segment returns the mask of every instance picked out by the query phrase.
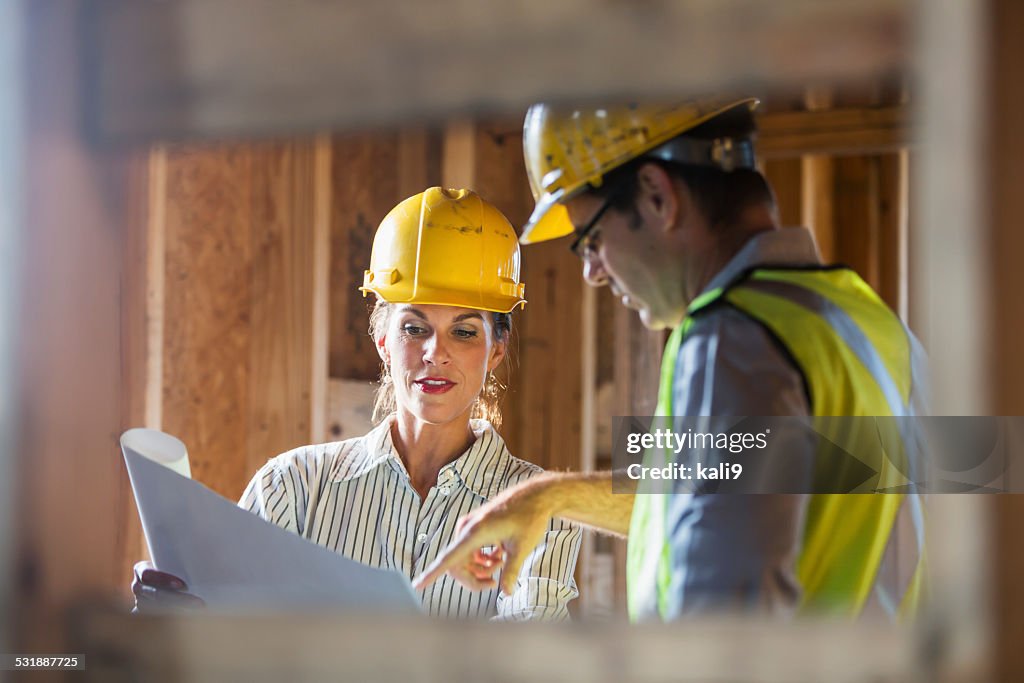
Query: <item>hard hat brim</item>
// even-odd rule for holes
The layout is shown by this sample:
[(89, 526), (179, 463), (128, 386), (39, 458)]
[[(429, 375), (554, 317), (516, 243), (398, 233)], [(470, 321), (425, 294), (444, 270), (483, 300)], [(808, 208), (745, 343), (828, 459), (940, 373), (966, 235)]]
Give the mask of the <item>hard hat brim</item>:
[(518, 307), (524, 308), (527, 302), (525, 298), (510, 296), (486, 295), (473, 291), (461, 291), (436, 289), (423, 287), (419, 287), (414, 295), (407, 298), (396, 297), (393, 292), (385, 295), (379, 288), (363, 286), (358, 289), (365, 295), (372, 293), (389, 303), (396, 304), (403, 304), (412, 303), (426, 305), (438, 305), (472, 309), (500, 313), (509, 313)]
[(525, 245), (556, 239), (571, 234), (576, 230), (569, 217), (567, 209), (561, 202), (563, 198), (563, 192), (551, 194), (546, 194), (540, 198), (525, 226), (519, 241)]

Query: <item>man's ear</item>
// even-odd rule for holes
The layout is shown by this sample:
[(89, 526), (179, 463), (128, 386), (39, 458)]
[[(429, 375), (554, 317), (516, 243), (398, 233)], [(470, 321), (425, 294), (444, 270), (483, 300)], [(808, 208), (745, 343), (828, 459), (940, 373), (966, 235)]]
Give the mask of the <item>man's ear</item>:
[(669, 173), (658, 164), (651, 162), (642, 165), (637, 172), (638, 193), (636, 207), (644, 221), (656, 226), (665, 231), (673, 230), (680, 221), (681, 213), (685, 213), (688, 196), (681, 196), (679, 184), (675, 183)]

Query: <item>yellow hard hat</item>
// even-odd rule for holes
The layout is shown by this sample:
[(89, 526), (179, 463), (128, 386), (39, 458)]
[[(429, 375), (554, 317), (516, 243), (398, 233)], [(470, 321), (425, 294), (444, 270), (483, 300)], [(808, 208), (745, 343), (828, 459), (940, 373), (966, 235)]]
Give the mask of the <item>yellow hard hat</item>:
[[(589, 185), (597, 186), (608, 172), (644, 154), (653, 152), (675, 138), (709, 120), (739, 107), (755, 108), (759, 101), (755, 98), (704, 98), (668, 105), (622, 105), (581, 109), (560, 108), (544, 103), (532, 106), (526, 116), (523, 136), (525, 163), (536, 206), (523, 231), (521, 242), (527, 244), (558, 238), (574, 231), (563, 203)], [(706, 141), (697, 148), (666, 150), (663, 158), (730, 168), (753, 165), (753, 150), (750, 144), (734, 152), (729, 142)]]
[(515, 230), (500, 211), (471, 190), (434, 187), (401, 202), (387, 214), (376, 231), (372, 247), (370, 269), (365, 271), (363, 285), (359, 288), (365, 296), (371, 291), (390, 303), (438, 304), (507, 313), (517, 306), (525, 306), (525, 284), (520, 282), (520, 252)]

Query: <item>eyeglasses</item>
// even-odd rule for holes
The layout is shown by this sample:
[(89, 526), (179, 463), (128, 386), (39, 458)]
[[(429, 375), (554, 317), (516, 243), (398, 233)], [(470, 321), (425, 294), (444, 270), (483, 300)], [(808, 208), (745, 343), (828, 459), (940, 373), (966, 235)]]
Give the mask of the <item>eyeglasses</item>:
[(570, 247), (571, 251), (579, 258), (585, 259), (593, 254), (596, 250), (594, 244), (599, 233), (595, 232), (596, 227), (601, 218), (618, 198), (622, 188), (615, 188), (585, 226), (576, 231), (576, 238)]

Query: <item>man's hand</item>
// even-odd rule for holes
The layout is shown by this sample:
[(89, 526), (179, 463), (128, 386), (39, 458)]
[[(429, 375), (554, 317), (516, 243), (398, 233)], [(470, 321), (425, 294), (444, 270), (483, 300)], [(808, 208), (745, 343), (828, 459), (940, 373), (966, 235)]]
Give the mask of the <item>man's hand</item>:
[(150, 562), (143, 561), (135, 564), (131, 587), (135, 600), (134, 612), (139, 613), (165, 612), (179, 610), (189, 610), (206, 606), (204, 600), (187, 592), (187, 587), (184, 581), (178, 577), (155, 569)]
[[(510, 595), (514, 592), (519, 573), (525, 560), (542, 540), (551, 518), (551, 509), (544, 499), (544, 477), (537, 477), (507, 490), (484, 505), (461, 518), (456, 526), (456, 536), (440, 556), (415, 579), (413, 585), (416, 590), (422, 590), (447, 573), (471, 590), (491, 589), (496, 585), (492, 574), (501, 567), (501, 559), (504, 555), (504, 568), (501, 574), (500, 587), (503, 593)], [(494, 551), (487, 552), (481, 549), (491, 546)]]

